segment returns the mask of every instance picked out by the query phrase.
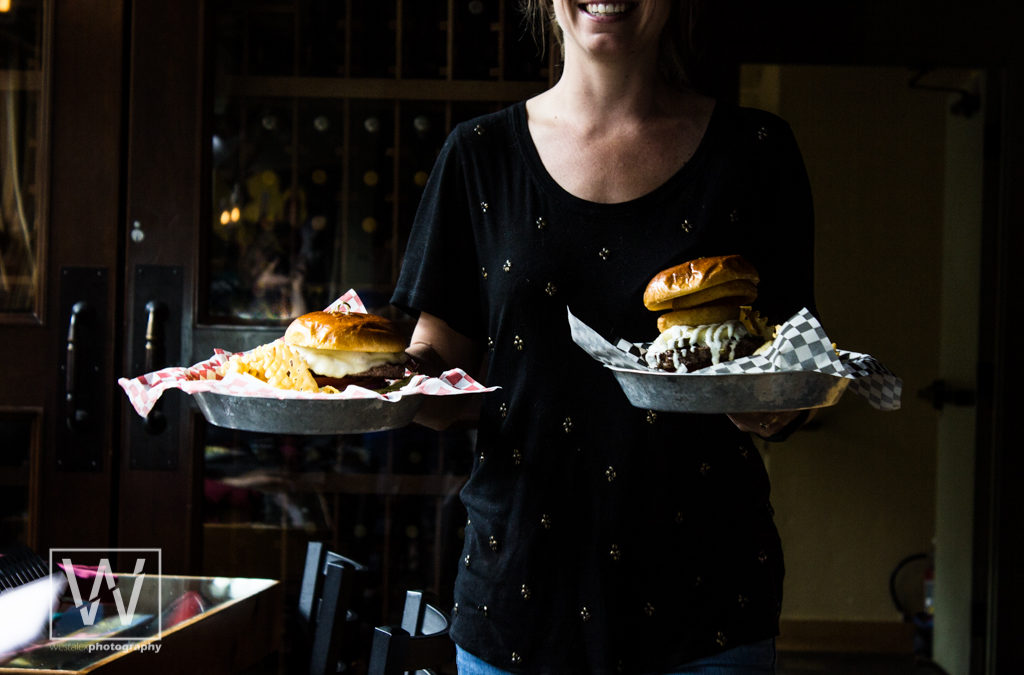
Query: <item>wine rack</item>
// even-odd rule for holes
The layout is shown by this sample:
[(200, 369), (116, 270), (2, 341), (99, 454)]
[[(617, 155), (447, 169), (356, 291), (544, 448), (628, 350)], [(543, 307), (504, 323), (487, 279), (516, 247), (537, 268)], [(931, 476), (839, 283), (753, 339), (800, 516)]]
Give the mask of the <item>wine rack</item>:
[(211, 3), (212, 80), (210, 233), (207, 239), (206, 320), (216, 322), (239, 323), (281, 320), (324, 305), (351, 287), (366, 294), (372, 308), (382, 308), (398, 274), (404, 246), (422, 187), (438, 150), (454, 124), (535, 94), (548, 85), (552, 67), (528, 35), (513, 0), (366, 1), (319, 1), (298, 3)]
[[(314, 0), (253, 3), (209, 2), (209, 222), (200, 302), (202, 323), (283, 326), (294, 315), (323, 307), (352, 287), (371, 311), (402, 320), (388, 305), (418, 202), (436, 156), (453, 125), (536, 94), (550, 85), (553, 71), (550, 48), (542, 54), (526, 31), (514, 0)], [(433, 593), (442, 605), (449, 601), (465, 518), (457, 493), (471, 464), (473, 433), (467, 429), (438, 433), (413, 426), (402, 430), (351, 437), (279, 437), (206, 428), (206, 573), (270, 575), (296, 587), (306, 540), (316, 538), (371, 567), (369, 594), (381, 620), (400, 610), (406, 588), (421, 588)]]

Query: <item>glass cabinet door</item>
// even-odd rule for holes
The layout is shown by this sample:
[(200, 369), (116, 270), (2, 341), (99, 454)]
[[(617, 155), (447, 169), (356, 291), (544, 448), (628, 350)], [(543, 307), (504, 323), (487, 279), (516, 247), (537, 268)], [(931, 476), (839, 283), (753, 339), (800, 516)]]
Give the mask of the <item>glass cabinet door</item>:
[[(87, 546), (108, 542), (111, 503), (114, 381), (118, 319), (114, 306), (118, 275), (118, 186), (123, 15), (117, 7), (88, 0), (60, 4), (45, 0), (0, 0), (0, 346), (0, 547), (13, 542), (44, 550), (50, 546)], [(89, 508), (67, 508), (81, 499)]]
[(45, 3), (0, 0), (0, 149), (0, 315), (39, 313), (41, 265), (40, 231), (38, 221), (41, 208), (41, 158), (45, 156), (41, 132), (43, 127), (43, 36)]
[[(198, 318), (221, 343), (197, 340), (201, 348), (249, 349), (280, 336), (292, 316), (323, 308), (350, 288), (356, 291), (370, 312), (409, 322), (388, 305), (420, 196), (438, 152), (454, 124), (533, 95), (549, 86), (550, 52), (542, 53), (527, 34), (514, 0), (384, 0), (317, 0), (273, 3), (212, 2), (207, 10), (209, 69), (209, 178)], [(270, 575), (296, 587), (307, 540), (319, 539), (369, 567), (371, 609), (379, 618), (400, 607), (406, 588), (424, 588), (448, 603), (466, 516), (456, 495), (472, 463), (472, 430), (438, 433), (414, 426), (390, 432), (324, 437), (245, 433), (205, 426), (204, 573)]]
[[(0, 0), (0, 323), (13, 332), (36, 323), (41, 312), (43, 289), (41, 226), (39, 221), (43, 200), (41, 169), (45, 153), (43, 133), (44, 17), (46, 6), (43, 2), (15, 2)], [(35, 545), (36, 531), (38, 465), (40, 448), (40, 410), (26, 409), (13, 400), (7, 406), (0, 400), (0, 551), (13, 544)], [(5, 379), (10, 380), (12, 373), (5, 373)]]

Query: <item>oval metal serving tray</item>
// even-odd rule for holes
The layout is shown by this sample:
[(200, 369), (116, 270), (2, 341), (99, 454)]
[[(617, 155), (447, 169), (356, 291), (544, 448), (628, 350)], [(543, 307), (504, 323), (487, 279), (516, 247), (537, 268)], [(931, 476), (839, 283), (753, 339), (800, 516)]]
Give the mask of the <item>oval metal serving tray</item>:
[(216, 426), (245, 431), (307, 435), (322, 435), (367, 433), (400, 428), (411, 423), (422, 401), (422, 394), (408, 394), (393, 402), (377, 398), (313, 399), (281, 399), (264, 397), (237, 396), (198, 391), (193, 397), (207, 421)]
[(850, 382), (848, 379), (811, 371), (790, 371), (774, 373), (730, 374), (704, 375), (632, 370), (606, 365), (612, 371), (630, 402), (636, 407), (667, 412), (718, 413), (766, 412), (815, 408), (830, 406), (838, 402)]

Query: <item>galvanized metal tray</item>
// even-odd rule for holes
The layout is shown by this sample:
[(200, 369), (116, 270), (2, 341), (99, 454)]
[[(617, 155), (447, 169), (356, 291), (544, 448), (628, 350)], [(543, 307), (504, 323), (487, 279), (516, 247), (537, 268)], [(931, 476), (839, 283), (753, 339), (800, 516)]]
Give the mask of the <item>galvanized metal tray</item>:
[(837, 403), (850, 383), (849, 379), (812, 371), (790, 371), (771, 373), (725, 374), (707, 375), (635, 370), (606, 365), (614, 374), (620, 386), (633, 406), (667, 412), (712, 413), (766, 412), (827, 407)]
[(292, 399), (228, 395), (209, 392), (196, 392), (193, 397), (207, 421), (216, 426), (245, 431), (308, 435), (357, 434), (400, 428), (411, 423), (423, 400), (423, 394), (406, 394), (394, 402), (378, 398)]

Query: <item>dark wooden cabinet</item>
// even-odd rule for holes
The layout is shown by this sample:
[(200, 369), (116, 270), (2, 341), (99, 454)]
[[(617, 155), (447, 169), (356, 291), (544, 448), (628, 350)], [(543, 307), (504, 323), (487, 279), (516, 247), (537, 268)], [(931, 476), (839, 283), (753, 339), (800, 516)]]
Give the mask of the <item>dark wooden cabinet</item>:
[(112, 383), (119, 370), (119, 247), (123, 45), (123, 8), (120, 2), (27, 0), (13, 3), (0, 14), (0, 94), (3, 98), (2, 172), (3, 190), (0, 243), (0, 393), (0, 545), (18, 542), (45, 550), (49, 546), (110, 546), (114, 537), (112, 492), (116, 473), (116, 411), (121, 406)]

